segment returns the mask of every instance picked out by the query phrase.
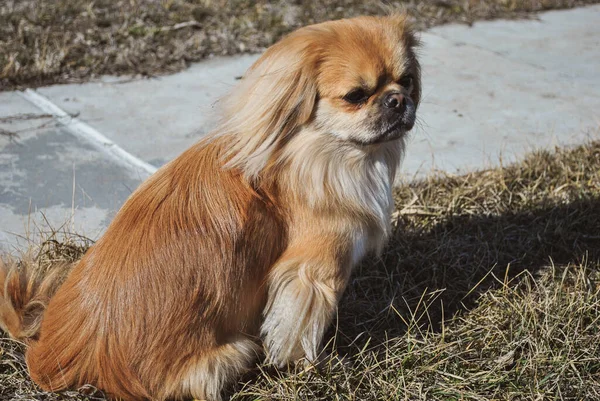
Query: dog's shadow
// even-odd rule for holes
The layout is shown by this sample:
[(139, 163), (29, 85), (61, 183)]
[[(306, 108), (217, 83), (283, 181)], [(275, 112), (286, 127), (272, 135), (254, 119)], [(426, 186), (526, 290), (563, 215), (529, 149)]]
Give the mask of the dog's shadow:
[(403, 335), (409, 326), (428, 331), (440, 330), (443, 320), (473, 307), (481, 294), (499, 283), (496, 278), (509, 280), (525, 270), (533, 273), (552, 263), (557, 264), (581, 263), (583, 259), (594, 261), (600, 260), (600, 198), (589, 198), (555, 206), (530, 207), (526, 211), (508, 212), (496, 215), (461, 215), (444, 218), (438, 223), (425, 228), (418, 228), (407, 218), (402, 218), (381, 258), (372, 257), (358, 267), (340, 304), (336, 321), (326, 338), (335, 338), (335, 352), (352, 354), (354, 350), (359, 350), (367, 339), (373, 344), (382, 343), (387, 339)]

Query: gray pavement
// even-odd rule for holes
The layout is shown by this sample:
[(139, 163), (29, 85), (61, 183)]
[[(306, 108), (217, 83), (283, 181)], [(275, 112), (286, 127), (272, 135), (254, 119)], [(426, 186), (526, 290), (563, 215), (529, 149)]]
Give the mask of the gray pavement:
[(0, 248), (16, 245), (23, 249), (30, 241), (35, 242), (39, 236), (54, 230), (75, 232), (96, 239), (122, 203), (145, 177), (132, 169), (125, 169), (88, 143), (74, 136), (15, 93), (1, 93), (0, 98), (0, 127), (17, 135), (12, 137), (0, 136)]
[[(414, 130), (403, 170), (405, 180), (439, 169), (454, 173), (487, 167), (515, 160), (530, 150), (579, 143), (600, 136), (600, 5), (583, 8), (539, 14), (539, 20), (479, 22), (472, 27), (457, 25), (441, 26), (423, 33), (421, 54), (424, 93), (419, 126)], [(36, 228), (62, 227), (96, 239), (121, 204), (147, 174), (108, 154), (101, 144), (86, 141), (85, 134), (76, 136), (72, 126), (64, 126), (15, 92), (0, 92), (0, 127), (6, 134), (0, 136), (0, 248), (14, 250), (26, 245), (25, 237), (34, 235)], [(98, 81), (80, 85), (61, 85), (39, 88), (37, 92), (143, 162), (159, 167), (198, 140), (214, 126), (214, 110), (216, 100), (234, 87), (236, 80), (258, 56), (247, 55), (227, 58), (217, 58), (196, 64), (181, 73), (153, 79), (104, 77)], [(18, 133), (18, 137), (8, 136), (6, 132)]]

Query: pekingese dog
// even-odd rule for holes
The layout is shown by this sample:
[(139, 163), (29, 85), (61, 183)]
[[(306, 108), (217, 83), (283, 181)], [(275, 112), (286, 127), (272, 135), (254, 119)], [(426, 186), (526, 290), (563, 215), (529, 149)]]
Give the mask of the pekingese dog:
[(267, 50), (250, 68), (233, 92), (223, 100), (222, 120), (216, 131), (155, 173), (132, 194), (100, 240), (76, 263), (62, 284), (52, 275), (40, 278), (33, 273), (3, 265), (0, 279), (4, 292), (0, 300), (0, 323), (9, 334), (28, 343), (26, 359), (30, 375), (43, 389), (54, 391), (90, 383), (112, 397), (126, 400), (190, 398), (220, 400), (222, 388), (247, 369), (263, 351), (267, 361), (281, 367), (300, 360), (317, 361), (322, 340), (354, 268), (367, 252), (380, 252), (389, 234), (393, 181), (404, 151), (406, 134), (414, 125), (421, 91), (419, 66), (415, 53), (416, 39), (403, 14), (385, 17), (366, 17), (328, 22), (298, 29)]

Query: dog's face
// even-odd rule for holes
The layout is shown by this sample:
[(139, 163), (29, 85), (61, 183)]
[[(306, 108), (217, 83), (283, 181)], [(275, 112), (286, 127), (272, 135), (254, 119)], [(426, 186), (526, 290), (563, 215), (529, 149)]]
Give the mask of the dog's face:
[(332, 26), (331, 32), (336, 33), (326, 45), (317, 73), (318, 101), (315, 108), (314, 121), (315, 127), (345, 141), (350, 141), (360, 145), (369, 145), (400, 139), (414, 126), (420, 94), (420, 79), (419, 66), (414, 53), (415, 40), (410, 31), (406, 29), (404, 20), (391, 18), (383, 19), (364, 18), (356, 20), (351, 24), (344, 21)]
[(239, 133), (240, 126), (249, 133), (236, 147), (235, 153), (242, 153), (251, 175), (255, 175), (261, 166), (265, 165), (276, 150), (285, 147), (292, 137), (301, 136), (305, 128), (338, 142), (343, 142), (366, 148), (402, 139), (415, 124), (417, 107), (420, 99), (420, 69), (415, 53), (417, 42), (403, 15), (386, 17), (366, 17), (328, 22), (300, 29), (271, 47), (249, 70), (234, 97), (230, 98), (227, 118)]

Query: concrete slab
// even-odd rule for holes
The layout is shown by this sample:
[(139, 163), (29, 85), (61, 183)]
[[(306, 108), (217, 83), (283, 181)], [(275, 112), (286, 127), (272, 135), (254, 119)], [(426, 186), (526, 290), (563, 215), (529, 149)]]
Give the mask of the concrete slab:
[[(590, 137), (600, 137), (600, 120), (597, 112), (600, 108), (600, 91), (583, 91), (584, 85), (575, 78), (564, 78), (562, 70), (551, 68), (546, 70), (468, 45), (452, 41), (433, 33), (424, 33), (422, 38), (425, 44), (422, 52), (424, 96), (419, 116), (420, 125), (413, 134), (404, 167), (405, 174), (426, 173), (433, 168), (452, 172), (465, 171), (496, 165), (502, 160), (507, 162), (514, 160), (535, 149), (580, 143)], [(465, 27), (448, 27), (449, 32), (462, 32)], [(476, 27), (472, 30), (473, 37), (478, 35), (477, 29), (484, 30), (482, 26)], [(595, 68), (600, 72), (600, 57)], [(600, 56), (600, 45), (594, 51)], [(597, 30), (600, 36), (600, 26)]]
[(449, 171), (466, 171), (515, 160), (530, 150), (580, 143), (589, 138), (600, 138), (600, 23), (600, 5), (576, 9), (541, 13), (538, 20), (477, 22), (471, 27), (460, 25), (439, 26), (424, 33), (422, 54), (423, 64), (424, 99), (420, 115), (423, 127), (416, 131), (405, 165), (405, 171), (409, 174), (415, 171), (426, 172), (431, 168)]
[(64, 110), (78, 117), (136, 156), (158, 167), (176, 156), (196, 142), (213, 127), (214, 119), (213, 107), (218, 98), (231, 90), (236, 83), (236, 78), (242, 75), (259, 55), (243, 55), (227, 58), (217, 58), (193, 65), (189, 69), (173, 75), (149, 79), (121, 79), (113, 77), (105, 77), (97, 82), (80, 85), (58, 85), (38, 89), (38, 92), (47, 97)]
[(13, 93), (0, 93), (0, 128), (15, 135), (0, 135), (0, 250), (7, 251), (24, 248), (29, 241), (35, 241), (40, 234), (55, 229), (73, 232), (96, 239), (111, 220), (115, 212), (141, 181), (138, 176), (107, 159), (106, 155), (57, 126), (52, 119), (42, 115), (19, 96)]

